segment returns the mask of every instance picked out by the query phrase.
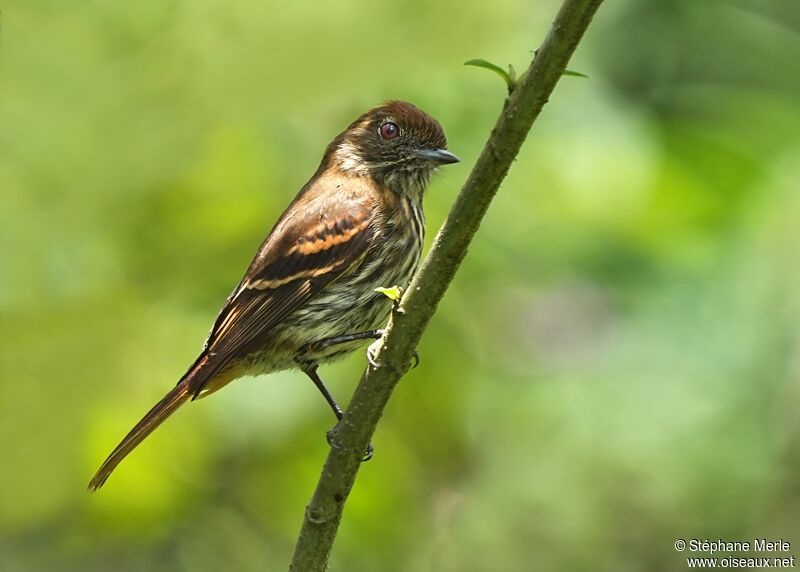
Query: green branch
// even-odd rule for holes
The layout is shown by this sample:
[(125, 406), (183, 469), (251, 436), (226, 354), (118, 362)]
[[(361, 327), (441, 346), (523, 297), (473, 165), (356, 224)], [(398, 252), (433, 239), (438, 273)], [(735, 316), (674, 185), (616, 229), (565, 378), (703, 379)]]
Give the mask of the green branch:
[(332, 439), (332, 445), (312, 499), (307, 507), (290, 569), (295, 572), (322, 572), (326, 569), (346, 500), (352, 488), (363, 457), (380, 418), (396, 384), (409, 368), (416, 348), (426, 327), (455, 274), (491, 202), (534, 122), (566, 68), (568, 62), (602, 0), (565, 0), (549, 32), (529, 68), (516, 82), (488, 140), (436, 238), (429, 254), (394, 312), (373, 359), (380, 367), (368, 366)]

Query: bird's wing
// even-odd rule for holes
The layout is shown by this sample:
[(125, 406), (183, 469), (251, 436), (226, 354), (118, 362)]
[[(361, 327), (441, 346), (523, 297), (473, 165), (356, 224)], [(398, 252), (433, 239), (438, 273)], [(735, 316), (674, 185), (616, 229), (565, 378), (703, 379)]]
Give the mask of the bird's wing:
[[(373, 225), (374, 207), (368, 200), (352, 198), (327, 200), (323, 195), (311, 201), (295, 201), (284, 214), (263, 244), (242, 281), (219, 314), (206, 343), (205, 354), (209, 356), (209, 366), (218, 371), (235, 358), (246, 354), (261, 345), (270, 331), (290, 314), (301, 307), (333, 281), (359, 264), (362, 260), (375, 236)], [(201, 381), (191, 388), (196, 398), (212, 376), (202, 376)]]

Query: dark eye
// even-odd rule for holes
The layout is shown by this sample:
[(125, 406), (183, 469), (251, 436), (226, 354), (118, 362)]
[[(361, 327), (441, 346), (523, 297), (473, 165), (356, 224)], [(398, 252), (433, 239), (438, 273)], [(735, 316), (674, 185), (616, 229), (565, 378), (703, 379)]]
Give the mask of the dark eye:
[(383, 139), (387, 140), (391, 140), (397, 137), (400, 130), (397, 124), (392, 122), (387, 122), (382, 124), (380, 128), (380, 134)]

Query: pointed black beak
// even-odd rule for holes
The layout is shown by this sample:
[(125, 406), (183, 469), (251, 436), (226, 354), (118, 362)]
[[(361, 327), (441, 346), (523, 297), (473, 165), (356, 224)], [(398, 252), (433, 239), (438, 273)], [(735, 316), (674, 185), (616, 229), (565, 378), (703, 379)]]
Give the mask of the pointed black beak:
[(458, 163), (459, 162), (459, 158), (445, 149), (422, 149), (417, 151), (417, 155), (422, 158), (426, 159), (438, 165)]

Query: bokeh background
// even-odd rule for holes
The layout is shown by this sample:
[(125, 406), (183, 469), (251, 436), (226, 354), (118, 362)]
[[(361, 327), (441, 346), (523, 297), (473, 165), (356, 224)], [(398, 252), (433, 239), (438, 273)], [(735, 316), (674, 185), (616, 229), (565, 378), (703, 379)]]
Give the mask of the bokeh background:
[[(337, 571), (685, 570), (686, 564), (672, 546), (676, 538), (784, 538), (800, 549), (800, 140), (800, 15), (795, 0), (618, 0), (604, 4), (570, 66), (591, 78), (563, 78), (524, 147), (420, 347), (422, 364), (401, 382), (375, 437), (376, 457), (362, 471), (347, 508), (330, 569)], [(440, 172), (425, 198), (430, 238), (444, 217), (501, 108), (505, 88), (496, 75), (461, 63), (476, 56), (524, 69), (558, 8), (556, 0), (330, 2), (140, 0), (136, 2), (3, 0), (0, 67), (0, 571), (283, 571), (326, 452), (330, 413), (312, 385), (298, 372), (245, 380), (182, 410), (127, 460), (98, 495), (84, 492), (88, 478), (125, 432), (177, 380), (198, 352), (214, 316), (274, 220), (316, 167), (325, 144), (363, 110), (391, 97), (411, 100), (440, 119), (462, 163)], [(366, 361), (361, 354), (323, 371), (331, 388), (345, 403)]]

